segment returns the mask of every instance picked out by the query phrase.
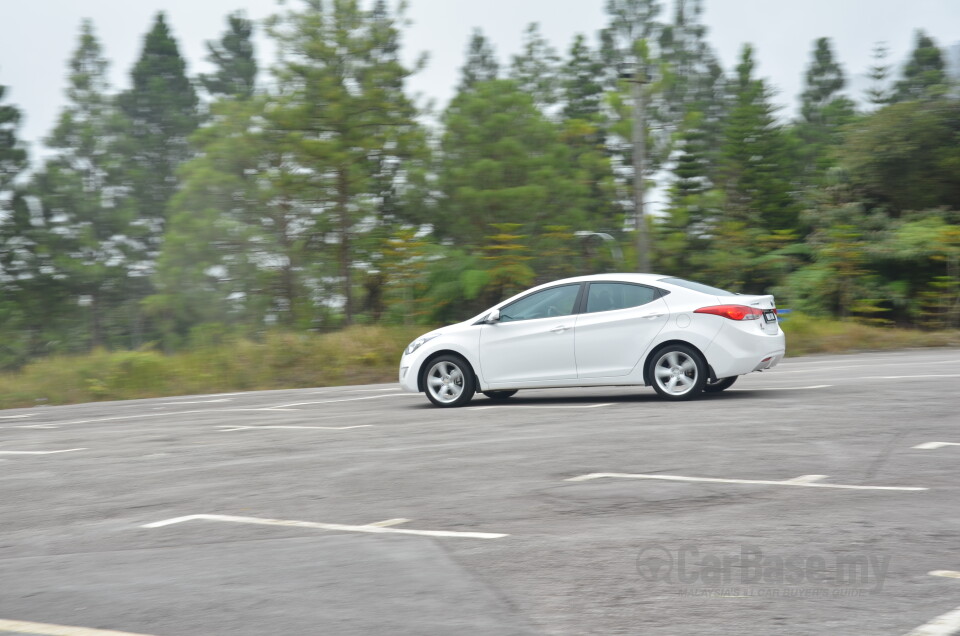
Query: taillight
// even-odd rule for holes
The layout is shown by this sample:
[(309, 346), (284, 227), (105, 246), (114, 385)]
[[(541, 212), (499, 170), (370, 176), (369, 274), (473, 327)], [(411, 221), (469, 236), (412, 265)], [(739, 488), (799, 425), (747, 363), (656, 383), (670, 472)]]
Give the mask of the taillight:
[(696, 309), (693, 313), (710, 314), (720, 316), (736, 321), (749, 320), (757, 320), (763, 315), (763, 311), (756, 308), (740, 305), (717, 305)]

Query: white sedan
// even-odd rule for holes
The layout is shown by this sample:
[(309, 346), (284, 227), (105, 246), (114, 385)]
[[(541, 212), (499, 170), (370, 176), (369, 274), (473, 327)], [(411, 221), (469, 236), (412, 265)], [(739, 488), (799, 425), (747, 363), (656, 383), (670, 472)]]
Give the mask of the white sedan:
[(469, 320), (424, 334), (407, 347), (400, 362), (399, 379), (404, 391), (424, 392), (432, 403), (443, 408), (466, 405), (478, 390), (493, 400), (507, 399), (521, 389), (605, 386), (651, 386), (663, 399), (686, 400), (705, 392), (721, 391), (731, 386), (739, 375), (772, 368), (785, 356), (785, 336), (779, 327), (773, 295), (742, 295), (673, 277), (627, 273), (576, 277), (541, 285), (509, 298)]

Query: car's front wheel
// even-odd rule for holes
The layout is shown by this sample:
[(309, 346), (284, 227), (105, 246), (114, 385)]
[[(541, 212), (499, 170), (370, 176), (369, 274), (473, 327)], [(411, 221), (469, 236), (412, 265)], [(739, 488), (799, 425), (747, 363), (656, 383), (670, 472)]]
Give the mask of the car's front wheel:
[(723, 378), (707, 382), (704, 387), (703, 390), (708, 393), (712, 393), (721, 392), (732, 386), (739, 376), (730, 376), (732, 377)]
[(483, 395), (491, 399), (500, 401), (505, 400), (511, 397), (517, 393), (517, 390), (495, 390), (493, 391), (484, 391)]
[(426, 365), (423, 380), (423, 384), (427, 397), (434, 405), (442, 407), (458, 407), (467, 404), (472, 398), (475, 392), (476, 384), (474, 374), (465, 360), (455, 355), (442, 355), (432, 360)]
[(699, 353), (688, 345), (674, 344), (661, 349), (651, 357), (648, 368), (648, 375), (656, 392), (662, 397), (672, 400), (686, 400), (695, 397), (702, 391), (707, 380), (706, 364)]

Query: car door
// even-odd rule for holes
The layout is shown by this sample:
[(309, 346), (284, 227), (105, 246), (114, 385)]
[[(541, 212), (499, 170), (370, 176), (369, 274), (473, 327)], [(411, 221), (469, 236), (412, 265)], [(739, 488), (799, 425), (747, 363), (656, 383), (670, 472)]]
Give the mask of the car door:
[(513, 387), (557, 383), (577, 378), (574, 332), (575, 311), (578, 306), (582, 283), (557, 286), (532, 293), (500, 309), (500, 319), (497, 323), (483, 325), (480, 338), (480, 362), (484, 380), (492, 387)]
[(577, 316), (575, 335), (575, 351), (579, 377), (585, 379), (626, 376), (634, 369), (653, 340), (666, 324), (669, 317), (668, 306), (661, 297), (661, 290), (643, 285), (615, 282), (590, 282), (587, 289), (583, 312)]

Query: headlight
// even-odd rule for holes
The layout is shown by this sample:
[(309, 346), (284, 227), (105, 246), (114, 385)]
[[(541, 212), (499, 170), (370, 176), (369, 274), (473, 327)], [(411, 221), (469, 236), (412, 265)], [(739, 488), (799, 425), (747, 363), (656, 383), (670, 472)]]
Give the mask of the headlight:
[(411, 354), (427, 342), (437, 337), (440, 334), (433, 334), (429, 335), (421, 336), (409, 344), (405, 351), (407, 355)]

